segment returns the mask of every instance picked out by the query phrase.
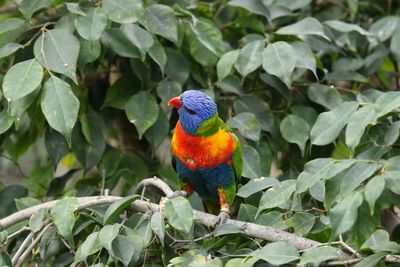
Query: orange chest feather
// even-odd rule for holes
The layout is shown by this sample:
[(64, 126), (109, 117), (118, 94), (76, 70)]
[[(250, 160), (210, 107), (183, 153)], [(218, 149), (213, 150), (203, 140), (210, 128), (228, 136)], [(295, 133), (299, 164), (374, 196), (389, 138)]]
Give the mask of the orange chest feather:
[(172, 140), (172, 152), (181, 162), (191, 169), (206, 168), (213, 167), (221, 163), (230, 161), (230, 160), (235, 148), (235, 144), (232, 135), (222, 129), (218, 130), (215, 134), (208, 136), (200, 137), (202, 136), (195, 136), (187, 134), (182, 128), (178, 121)]

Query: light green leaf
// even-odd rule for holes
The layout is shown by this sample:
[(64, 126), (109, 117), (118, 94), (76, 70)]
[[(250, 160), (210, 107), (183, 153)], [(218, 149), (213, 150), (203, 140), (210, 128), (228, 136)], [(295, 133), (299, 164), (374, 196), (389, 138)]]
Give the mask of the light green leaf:
[(158, 211), (154, 213), (153, 214), (151, 218), (151, 227), (154, 232), (159, 238), (162, 245), (164, 245), (165, 230), (165, 226), (164, 217), (162, 213)]
[(393, 34), (400, 24), (400, 20), (399, 17), (395, 16), (385, 16), (380, 19), (374, 22), (371, 26), (369, 31), (378, 38), (380, 42), (383, 42), (393, 36)]
[(138, 49), (132, 44), (121, 30), (117, 28), (109, 28), (111, 29), (106, 29), (101, 38), (101, 40), (105, 45), (109, 47), (118, 55), (123, 56), (121, 57), (136, 58), (140, 58), (140, 54)]
[(75, 262), (86, 261), (87, 257), (97, 252), (101, 249), (101, 245), (99, 241), (99, 232), (95, 232), (91, 233), (85, 240), (78, 249), (78, 250), (75, 256)]
[(375, 105), (366, 105), (361, 108), (351, 115), (347, 126), (345, 135), (346, 137), (346, 144), (353, 152), (357, 146), (367, 126), (374, 123), (375, 119)]
[(241, 85), (241, 81), (237, 76), (233, 75), (230, 74), (221, 81), (220, 81), (215, 84), (225, 92), (234, 93), (232, 94), (241, 95), (243, 94), (243, 90)]
[(267, 209), (274, 208), (281, 205), (287, 201), (288, 200), (289, 200), (293, 193), (296, 189), (296, 180), (286, 180), (273, 187), (268, 189), (263, 195), (260, 200), (260, 203), (257, 212), (257, 217), (263, 210)]
[(139, 198), (141, 197), (137, 195), (129, 195), (117, 201), (110, 205), (104, 215), (103, 222), (104, 225), (109, 224), (115, 217), (121, 213), (134, 201)]
[(291, 107), (291, 110), (293, 114), (298, 116), (300, 117), (308, 123), (310, 128), (312, 127), (316, 120), (318, 116), (318, 114), (315, 110), (315, 109), (309, 106), (300, 105), (296, 105)]
[(261, 177), (261, 178), (252, 179), (247, 183), (243, 186), (240, 187), (237, 193), (237, 195), (243, 198), (246, 198), (253, 194), (263, 190), (265, 189), (276, 185), (279, 184), (279, 180), (278, 180), (274, 178), (265, 177)]
[(8, 114), (6, 109), (3, 109), (0, 113), (0, 134), (3, 134), (5, 132), (12, 126), (13, 122), (13, 118)]
[(34, 53), (36, 58), (43, 67), (48, 68), (52, 71), (63, 74), (72, 79), (77, 85), (76, 72), (76, 67), (80, 46), (79, 40), (70, 32), (65, 30), (53, 29), (44, 32), (44, 35), (37, 39), (34, 45)]
[(242, 176), (248, 178), (252, 179), (259, 178), (261, 177), (261, 173), (260, 158), (259, 154), (256, 149), (249, 145), (243, 145), (242, 148), (243, 167)]
[(159, 4), (154, 4), (146, 8), (144, 17), (146, 24), (146, 28), (151, 32), (161, 36), (175, 43), (179, 42), (178, 41), (178, 24), (176, 19), (174, 15), (173, 9), (168, 6)]
[(302, 68), (310, 70), (318, 80), (318, 77), (316, 71), (316, 61), (314, 57), (313, 53), (310, 48), (306, 43), (297, 41), (299, 42), (294, 42), (290, 44), (292, 47), (296, 56), (296, 60), (295, 67), (298, 68)]
[(9, 18), (1, 22), (0, 23), (0, 35), (10, 31), (12, 31), (18, 28), (24, 24), (26, 22), (22, 19), (18, 18)]
[(285, 242), (275, 242), (269, 244), (265, 246), (260, 250), (259, 250), (254, 253), (254, 257), (266, 261), (271, 264), (276, 265), (282, 265), (296, 260), (300, 258), (299, 252), (297, 250), (292, 244)]
[(366, 201), (367, 201), (370, 207), (371, 213), (372, 216), (374, 213), (374, 209), (376, 201), (381, 195), (385, 187), (385, 180), (383, 176), (379, 175), (377, 175), (368, 181), (364, 192)]
[(281, 28), (277, 31), (276, 30), (276, 34), (287, 35), (298, 35), (300, 36), (305, 35), (317, 35), (322, 37), (330, 41), (329, 37), (326, 36), (324, 32), (323, 27), (320, 22), (316, 19), (312, 17), (307, 17), (295, 23)]
[(77, 199), (73, 197), (69, 197), (58, 201), (52, 209), (50, 214), (52, 219), (58, 230), (59, 234), (68, 240), (72, 240), (72, 232), (76, 219), (74, 213), (79, 207)]
[(381, 252), (380, 253), (374, 254), (371, 255), (367, 257), (361, 261), (354, 265), (354, 267), (376, 267), (379, 262), (380, 261), (385, 257), (387, 253)]
[(378, 118), (384, 116), (390, 112), (400, 107), (400, 92), (387, 92), (378, 97), (375, 103), (376, 109), (376, 118)]
[(247, 44), (241, 49), (235, 65), (236, 70), (244, 77), (258, 68), (262, 63), (262, 56), (265, 45), (265, 42), (262, 40), (258, 41), (251, 42)]
[(365, 30), (359, 26), (355, 24), (345, 22), (337, 20), (328, 20), (330, 21), (325, 21), (324, 24), (337, 31), (346, 33), (349, 32), (355, 31), (362, 35), (369, 36), (373, 35), (373, 34)]
[(265, 71), (268, 73), (276, 76), (285, 83), (288, 88), (292, 87), (291, 86), (291, 79), (292, 73), (295, 67), (296, 61), (296, 54), (295, 54), (292, 46), (287, 43), (282, 41), (280, 41), (270, 44), (264, 49), (263, 54), (263, 60), (262, 65)]
[(354, 81), (364, 83), (368, 82), (369, 80), (368, 78), (355, 71), (349, 70), (342, 70), (338, 71), (335, 71), (327, 73), (325, 77), (328, 81)]
[(189, 234), (191, 231), (193, 223), (193, 213), (192, 208), (189, 202), (186, 198), (182, 197), (177, 197), (168, 200), (165, 205), (164, 214), (167, 219), (169, 224), (174, 228), (185, 233), (185, 234)]
[(124, 24), (120, 27), (122, 31), (128, 39), (130, 41), (138, 48), (141, 54), (141, 58), (143, 62), (145, 58), (145, 56), (148, 51), (153, 45), (154, 43), (153, 38), (148, 32), (137, 25), (135, 24)]
[(82, 16), (86, 16), (86, 13), (81, 10), (79, 4), (80, 3), (74, 3), (70, 2), (72, 3), (65, 3), (67, 10), (72, 13), (75, 14)]
[(261, 132), (261, 126), (255, 115), (249, 112), (242, 112), (227, 121), (227, 123), (230, 127), (238, 129), (241, 135), (246, 138), (255, 141), (259, 141)]
[(71, 136), (72, 130), (76, 122), (79, 110), (80, 103), (77, 97), (73, 93), (71, 88), (69, 84), (53, 75), (45, 84), (43, 88), (41, 99), (41, 108), (44, 115), (50, 126), (57, 131), (63, 134), (67, 140), (70, 145), (71, 143)]
[(400, 251), (400, 245), (395, 242), (391, 241), (390, 242), (390, 237), (388, 232), (384, 230), (380, 229), (374, 232), (364, 243), (361, 247), (361, 249), (365, 249), (368, 248), (374, 251), (375, 252), (383, 252), (383, 251), (399, 253)]
[(301, 193), (305, 191), (313, 186), (319, 181), (323, 180), (327, 180), (338, 174), (343, 171), (352, 166), (356, 162), (353, 160), (335, 160), (331, 158), (320, 158), (307, 162), (304, 167), (304, 171), (298, 176), (297, 181), (297, 187), (296, 189), (297, 193)]
[(244, 234), (244, 232), (239, 226), (231, 224), (221, 224), (223, 225), (219, 225), (214, 229), (213, 234), (213, 236), (220, 236), (230, 234)]
[(99, 236), (100, 245), (110, 251), (112, 247), (112, 243), (114, 240), (118, 235), (120, 229), (120, 225), (118, 224), (114, 224), (112, 225), (106, 225), (100, 230), (99, 234), (98, 238)]
[(240, 50), (233, 50), (228, 52), (221, 56), (217, 64), (217, 69), (218, 81), (220, 81), (220, 82), (232, 72), (233, 67), (235, 64), (239, 56)]
[(309, 188), (310, 195), (315, 199), (321, 202), (324, 202), (325, 198), (326, 191), (325, 186), (325, 181), (323, 180), (316, 182), (311, 188)]
[(331, 209), (329, 216), (332, 228), (332, 238), (336, 238), (340, 234), (344, 233), (352, 228), (357, 218), (358, 214), (358, 208), (362, 205), (363, 199), (361, 192), (357, 192), (348, 195)]
[(99, 39), (107, 25), (107, 17), (104, 12), (102, 8), (91, 8), (86, 11), (86, 16), (78, 16), (75, 20), (75, 26), (77, 30), (81, 37), (89, 41), (94, 41)]
[(304, 265), (308, 263), (321, 263), (321, 262), (338, 258), (338, 251), (336, 248), (330, 247), (316, 247), (309, 250), (306, 250), (302, 255), (300, 259), (300, 264)]
[(135, 251), (135, 245), (133, 241), (127, 237), (122, 235), (118, 235), (114, 240), (112, 243), (112, 251), (110, 251), (111, 254), (120, 261), (122, 262), (125, 267), (128, 266), (135, 254), (140, 252)]
[(270, 16), (270, 12), (264, 3), (260, 0), (233, 0), (228, 2), (228, 3), (230, 6), (241, 7), (250, 11), (255, 14), (261, 15), (269, 19), (271, 15)]
[(296, 115), (290, 114), (285, 117), (282, 121), (280, 125), (280, 130), (282, 135), (284, 139), (291, 143), (294, 143), (298, 145), (301, 151), (301, 153), (304, 157), (304, 152), (306, 143), (309, 138), (310, 128), (307, 122), (298, 116)]
[(108, 15), (109, 19), (115, 22), (123, 24), (128, 23), (133, 23), (137, 21), (143, 17), (144, 10), (143, 9), (142, 1), (138, 0), (103, 0), (102, 2), (103, 8), (107, 15)]
[(8, 70), (4, 77), (2, 87), (4, 96), (9, 102), (13, 102), (26, 96), (38, 88), (41, 83), (43, 76), (43, 70), (39, 63), (34, 59), (24, 61), (16, 64)]
[(154, 97), (146, 92), (143, 91), (138, 93), (131, 97), (125, 105), (125, 111), (130, 122), (134, 124), (136, 128), (139, 135), (139, 139), (141, 139), (144, 133), (156, 122), (158, 115), (159, 111), (159, 107)]
[(36, 233), (37, 232), (42, 228), (44, 224), (45, 216), (47, 212), (45, 209), (40, 209), (40, 210), (33, 214), (32, 215), (29, 220), (29, 228), (30, 228), (32, 232)]
[(0, 59), (8, 56), (14, 53), (19, 49), (23, 47), (23, 46), (17, 43), (9, 43), (1, 47), (0, 48)]
[(310, 213), (306, 212), (296, 212), (295, 214), (285, 221), (286, 225), (294, 229), (296, 234), (303, 236), (307, 235), (313, 227), (317, 217)]
[(97, 58), (98, 59), (101, 53), (101, 45), (99, 41), (93, 41), (81, 40), (80, 45), (80, 50), (78, 58), (78, 66), (81, 67), (88, 63), (94, 62)]
[(318, 84), (311, 84), (311, 85), (308, 89), (308, 96), (310, 100), (323, 106), (327, 108), (328, 109), (332, 109), (340, 105), (343, 101), (341, 96), (337, 90), (334, 86), (329, 86)]
[(356, 110), (359, 104), (356, 102), (345, 102), (332, 110), (328, 112), (324, 112), (319, 115), (313, 127), (312, 127), (310, 135), (312, 144), (319, 145), (326, 145), (332, 142), (337, 138), (341, 131), (348, 122), (351, 116)]
[[(391, 39), (390, 45), (390, 49), (392, 53), (396, 56), (399, 61), (400, 57), (400, 28), (397, 28), (397, 29), (394, 33)], [(0, 54), (1, 55), (1, 52)], [(1, 59), (1, 56), (0, 57)]]
[(35, 12), (41, 9), (49, 7), (52, 5), (52, 1), (50, 0), (23, 0), (20, 5), (19, 9), (24, 16), (25, 18), (30, 19)]

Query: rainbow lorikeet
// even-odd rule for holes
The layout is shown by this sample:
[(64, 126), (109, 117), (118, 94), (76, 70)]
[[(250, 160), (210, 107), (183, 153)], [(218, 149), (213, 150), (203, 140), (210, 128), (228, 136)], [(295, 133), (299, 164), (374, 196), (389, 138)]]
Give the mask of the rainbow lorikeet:
[(218, 115), (217, 106), (211, 97), (199, 91), (193, 90), (189, 90), (178, 96), (173, 98), (169, 101), (169, 105), (171, 105), (177, 109), (179, 117), (172, 140), (172, 152), (175, 163), (176, 170), (180, 178), (181, 188), (189, 194), (196, 191), (202, 199), (209, 213), (218, 214), (217, 224), (223, 224), (229, 217), (231, 208), (235, 198), (238, 182), (241, 176), (242, 168), (242, 151), (239, 139)]

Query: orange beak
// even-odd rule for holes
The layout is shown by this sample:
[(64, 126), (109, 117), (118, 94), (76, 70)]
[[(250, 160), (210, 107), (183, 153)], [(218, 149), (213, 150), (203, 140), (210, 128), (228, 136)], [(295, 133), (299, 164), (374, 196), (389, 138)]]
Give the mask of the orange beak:
[(178, 109), (182, 106), (182, 102), (179, 96), (178, 96), (176, 97), (175, 97), (169, 100), (168, 105), (170, 105), (176, 108), (177, 109)]

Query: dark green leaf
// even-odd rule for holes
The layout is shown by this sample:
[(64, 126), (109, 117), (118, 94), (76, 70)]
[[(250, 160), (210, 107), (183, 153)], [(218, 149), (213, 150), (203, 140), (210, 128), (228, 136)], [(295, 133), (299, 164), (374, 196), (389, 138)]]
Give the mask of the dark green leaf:
[(123, 198), (115, 202), (111, 205), (109, 207), (105, 213), (104, 215), (103, 222), (104, 225), (111, 223), (113, 219), (121, 213), (134, 201), (140, 197), (141, 196), (135, 195), (131, 195)]
[(86, 11), (86, 16), (80, 16), (75, 19), (75, 26), (77, 30), (81, 37), (89, 41), (94, 41), (99, 39), (107, 25), (107, 18), (102, 8), (91, 8)]
[(123, 57), (134, 58), (140, 58), (140, 54), (138, 49), (132, 44), (121, 30), (117, 28), (108, 28), (110, 29), (106, 29), (101, 38), (101, 41), (107, 46), (111, 48), (114, 52), (115, 53)]
[(12, 117), (7, 114), (7, 110), (5, 109), (4, 109), (0, 112), (0, 134), (3, 134), (5, 132), (12, 126), (13, 122), (14, 122)]
[(166, 138), (168, 136), (169, 128), (169, 123), (168, 119), (166, 115), (162, 109), (159, 109), (159, 113), (157, 119), (153, 125), (145, 132), (144, 136), (146, 139), (150, 144), (154, 152), (159, 147)]
[(329, 86), (317, 84), (313, 84), (309, 87), (308, 92), (308, 96), (312, 101), (321, 105), (329, 109), (332, 109), (336, 107), (342, 103), (342, 98), (336, 88), (332, 86)]
[(383, 191), (385, 187), (385, 178), (380, 175), (378, 175), (369, 180), (369, 181), (366, 186), (364, 194), (365, 194), (365, 198), (368, 203), (370, 207), (371, 213), (373, 216), (376, 201), (379, 198)]
[(305, 146), (307, 141), (309, 137), (310, 128), (306, 121), (299, 117), (300, 116), (290, 114), (283, 119), (280, 125), (280, 130), (282, 135), (288, 142), (297, 144), (299, 147), (301, 151), (302, 155), (304, 155)]
[(73, 197), (69, 197), (58, 201), (52, 209), (51, 212), (51, 217), (53, 221), (57, 228), (59, 234), (68, 240), (71, 240), (72, 236), (72, 232), (76, 219), (74, 213), (79, 207), (77, 199)]
[(252, 12), (253, 13), (264, 16), (268, 19), (270, 18), (270, 13), (268, 9), (261, 0), (233, 0), (229, 2), (229, 4), (230, 6), (241, 7), (246, 9)]
[(78, 250), (75, 256), (75, 262), (78, 262), (86, 260), (88, 256), (89, 256), (97, 252), (101, 249), (101, 245), (99, 241), (99, 232), (93, 232), (88, 236), (78, 249)]
[(123, 24), (121, 27), (122, 32), (123, 32), (130, 42), (138, 48), (141, 54), (141, 58), (143, 62), (145, 58), (145, 56), (148, 51), (153, 45), (154, 44), (153, 37), (146, 31), (140, 27), (135, 24)]
[(168, 200), (165, 205), (164, 214), (167, 219), (169, 224), (174, 228), (188, 235), (191, 231), (193, 223), (193, 212), (189, 202), (186, 198), (182, 197), (177, 197)]
[(154, 213), (151, 218), (151, 227), (154, 232), (159, 238), (162, 245), (164, 245), (165, 230), (165, 226), (164, 217), (162, 213), (157, 211), (157, 212)]
[(159, 65), (162, 72), (164, 72), (165, 67), (167, 62), (167, 56), (164, 48), (159, 41), (155, 38), (154, 37), (154, 42), (152, 46), (148, 51), (150, 57)]
[(161, 36), (175, 43), (178, 41), (178, 32), (177, 21), (171, 8), (165, 5), (158, 4), (154, 4), (146, 8), (144, 17), (146, 24), (146, 28), (151, 32)]
[(355, 267), (373, 267), (377, 266), (378, 262), (385, 257), (387, 253), (381, 252), (380, 253), (374, 254), (367, 257), (358, 263), (353, 266)]
[(227, 122), (230, 127), (238, 129), (241, 135), (246, 138), (254, 141), (258, 141), (260, 139), (261, 127), (261, 126), (257, 119), (255, 115), (249, 112), (242, 112), (230, 119)]
[(391, 241), (390, 240), (389, 234), (387, 231), (383, 230), (379, 230), (375, 231), (362, 246), (361, 249), (365, 249), (368, 248), (376, 252), (380, 252), (384, 251), (391, 252), (399, 253), (400, 251), (400, 245), (395, 242)]
[(168, 48), (166, 49), (167, 59), (167, 63), (165, 67), (165, 72), (168, 76), (170, 78), (175, 81), (179, 82), (181, 85), (185, 83), (189, 76), (189, 70), (188, 72), (189, 67), (187, 62), (184, 56), (178, 51), (173, 49)]
[(265, 246), (260, 250), (254, 253), (254, 257), (264, 260), (271, 264), (276, 265), (280, 265), (288, 263), (296, 260), (300, 258), (299, 252), (297, 250), (293, 245), (286, 242), (275, 242), (269, 244)]
[(262, 178), (253, 179), (251, 180), (243, 186), (238, 189), (237, 195), (241, 197), (246, 198), (253, 194), (263, 190), (270, 187), (277, 185), (280, 181), (274, 178), (264, 177), (260, 177)]
[(114, 240), (118, 235), (120, 229), (120, 225), (118, 224), (114, 224), (112, 225), (105, 225), (100, 231), (98, 236), (100, 245), (107, 249), (109, 251), (111, 251), (112, 247), (112, 243)]
[(135, 251), (135, 245), (132, 240), (127, 237), (122, 235), (118, 235), (114, 240), (112, 243), (112, 255), (116, 258), (123, 263), (124, 266), (128, 266), (133, 257), (137, 251)]
[(25, 188), (19, 185), (11, 185), (3, 188), (0, 192), (0, 200), (2, 204), (1, 206), (0, 204), (0, 217), (3, 218), (17, 211), (16, 204), (14, 200), (19, 198), (26, 197), (28, 194), (28, 190)]
[(260, 178), (261, 176), (260, 158), (259, 154), (256, 149), (249, 145), (243, 145), (242, 147), (243, 159), (243, 167), (242, 176), (251, 179)]
[(307, 212), (297, 212), (287, 220), (284, 222), (286, 223), (288, 227), (293, 227), (295, 231), (295, 233), (301, 236), (304, 236), (308, 234), (314, 225), (316, 218), (317, 217), (312, 214)]
[(260, 203), (258, 208), (257, 215), (261, 212), (266, 209), (274, 208), (284, 203), (288, 200), (289, 200), (291, 196), (296, 189), (296, 181), (294, 180), (285, 180), (279, 184), (271, 188), (270, 188), (265, 192), (260, 200)]
[(213, 234), (213, 236), (218, 236), (230, 234), (242, 234), (244, 233), (242, 229), (239, 226), (231, 224), (221, 224), (223, 225), (219, 225), (214, 229)]
[(321, 263), (321, 262), (338, 258), (337, 251), (337, 249), (332, 247), (316, 247), (309, 250), (306, 250), (301, 257), (300, 262), (300, 264), (313, 263)]

